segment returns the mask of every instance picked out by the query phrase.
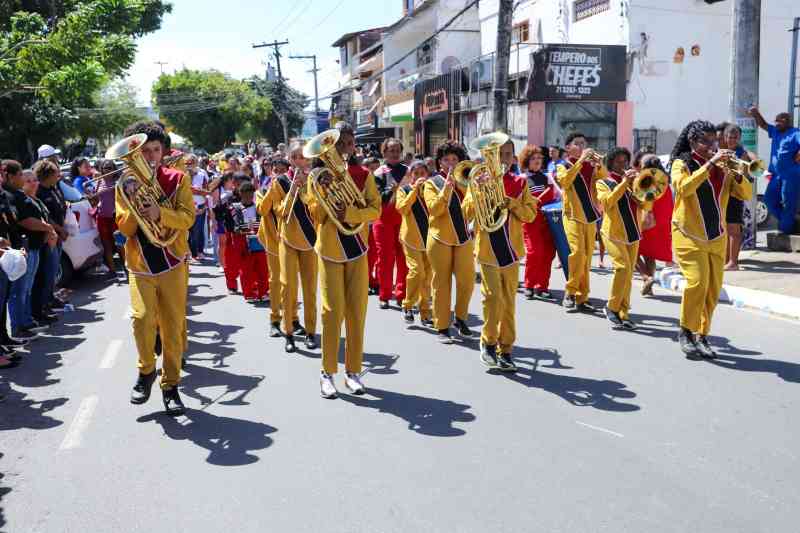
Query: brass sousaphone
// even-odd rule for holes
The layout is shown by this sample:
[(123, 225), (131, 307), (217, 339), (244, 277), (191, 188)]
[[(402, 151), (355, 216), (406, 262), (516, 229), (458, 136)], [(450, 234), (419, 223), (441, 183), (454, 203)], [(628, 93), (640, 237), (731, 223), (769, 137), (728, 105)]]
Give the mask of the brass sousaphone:
[(154, 170), (144, 158), (140, 151), (147, 139), (147, 135), (142, 133), (124, 138), (108, 149), (105, 155), (105, 159), (121, 160), (127, 165), (127, 169), (115, 186), (118, 196), (127, 209), (132, 213), (143, 233), (153, 245), (164, 248), (172, 244), (178, 236), (178, 230), (165, 227), (158, 222), (151, 221), (143, 215), (144, 208), (151, 205), (157, 205), (169, 208), (174, 207), (163, 191), (155, 175)]
[[(500, 160), (500, 148), (509, 141), (509, 136), (501, 132), (495, 132), (478, 137), (470, 143), (470, 149), (481, 152), (484, 162), (473, 166), (469, 173), (468, 187), (471, 193), (475, 208), (475, 216), (477, 225), (483, 230), (490, 233), (500, 229), (506, 222), (508, 215), (508, 210), (505, 204), (505, 191), (503, 183), (503, 177), (506, 171), (505, 167)], [(485, 179), (480, 177), (486, 175)]]
[[(364, 227), (364, 222), (353, 227), (337, 219), (336, 213), (343, 211), (348, 207), (353, 206), (360, 208), (366, 207), (366, 202), (361, 191), (357, 186), (348, 172), (346, 163), (335, 147), (341, 133), (335, 129), (329, 129), (310, 139), (304, 146), (303, 154), (307, 159), (319, 158), (325, 166), (312, 170), (308, 177), (314, 196), (341, 233), (345, 235), (354, 235), (360, 233)], [(320, 180), (327, 176), (330, 180)]]

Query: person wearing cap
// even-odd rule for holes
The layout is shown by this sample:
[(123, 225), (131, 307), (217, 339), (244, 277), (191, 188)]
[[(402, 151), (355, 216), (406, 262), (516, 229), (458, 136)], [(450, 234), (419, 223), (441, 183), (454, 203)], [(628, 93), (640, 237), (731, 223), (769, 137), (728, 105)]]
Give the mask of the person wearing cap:
[[(52, 162), (60, 168), (60, 159), (61, 151), (49, 145), (46, 144), (39, 147), (37, 151), (37, 160), (48, 160)], [(70, 185), (63, 180), (59, 180), (58, 183), (59, 188), (65, 200), (69, 202), (79, 202), (83, 197), (80, 191)]]

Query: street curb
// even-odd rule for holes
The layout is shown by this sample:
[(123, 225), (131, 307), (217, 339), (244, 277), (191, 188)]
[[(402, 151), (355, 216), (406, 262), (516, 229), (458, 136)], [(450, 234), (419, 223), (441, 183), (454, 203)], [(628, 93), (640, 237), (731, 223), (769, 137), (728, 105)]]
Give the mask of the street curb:
[[(744, 307), (800, 321), (800, 298), (787, 296), (770, 292), (729, 285), (723, 285), (720, 296), (720, 302), (730, 304), (737, 308)], [(660, 287), (680, 293), (685, 289), (686, 281), (677, 267), (667, 267), (656, 273), (656, 279)]]

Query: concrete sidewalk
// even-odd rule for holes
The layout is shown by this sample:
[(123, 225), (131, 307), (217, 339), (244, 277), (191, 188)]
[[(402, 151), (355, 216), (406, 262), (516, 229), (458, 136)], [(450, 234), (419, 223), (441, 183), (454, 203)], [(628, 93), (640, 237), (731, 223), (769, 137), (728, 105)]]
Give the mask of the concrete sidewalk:
[[(752, 251), (743, 251), (740, 255), (740, 271), (726, 271), (719, 301), (739, 307), (745, 307), (789, 318), (800, 320), (800, 253), (780, 252), (770, 251), (764, 246)], [(675, 266), (661, 269), (656, 275), (658, 283), (664, 288), (679, 292), (683, 290), (685, 282), (679, 268)]]

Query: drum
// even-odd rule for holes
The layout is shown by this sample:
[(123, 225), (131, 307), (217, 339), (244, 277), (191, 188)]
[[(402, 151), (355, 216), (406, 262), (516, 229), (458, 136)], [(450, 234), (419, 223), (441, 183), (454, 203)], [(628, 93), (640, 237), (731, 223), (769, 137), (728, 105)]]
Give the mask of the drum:
[(546, 219), (552, 235), (558, 257), (561, 263), (565, 278), (568, 279), (568, 258), (570, 250), (563, 224), (563, 202), (558, 201), (541, 207), (540, 210), (544, 215)]

